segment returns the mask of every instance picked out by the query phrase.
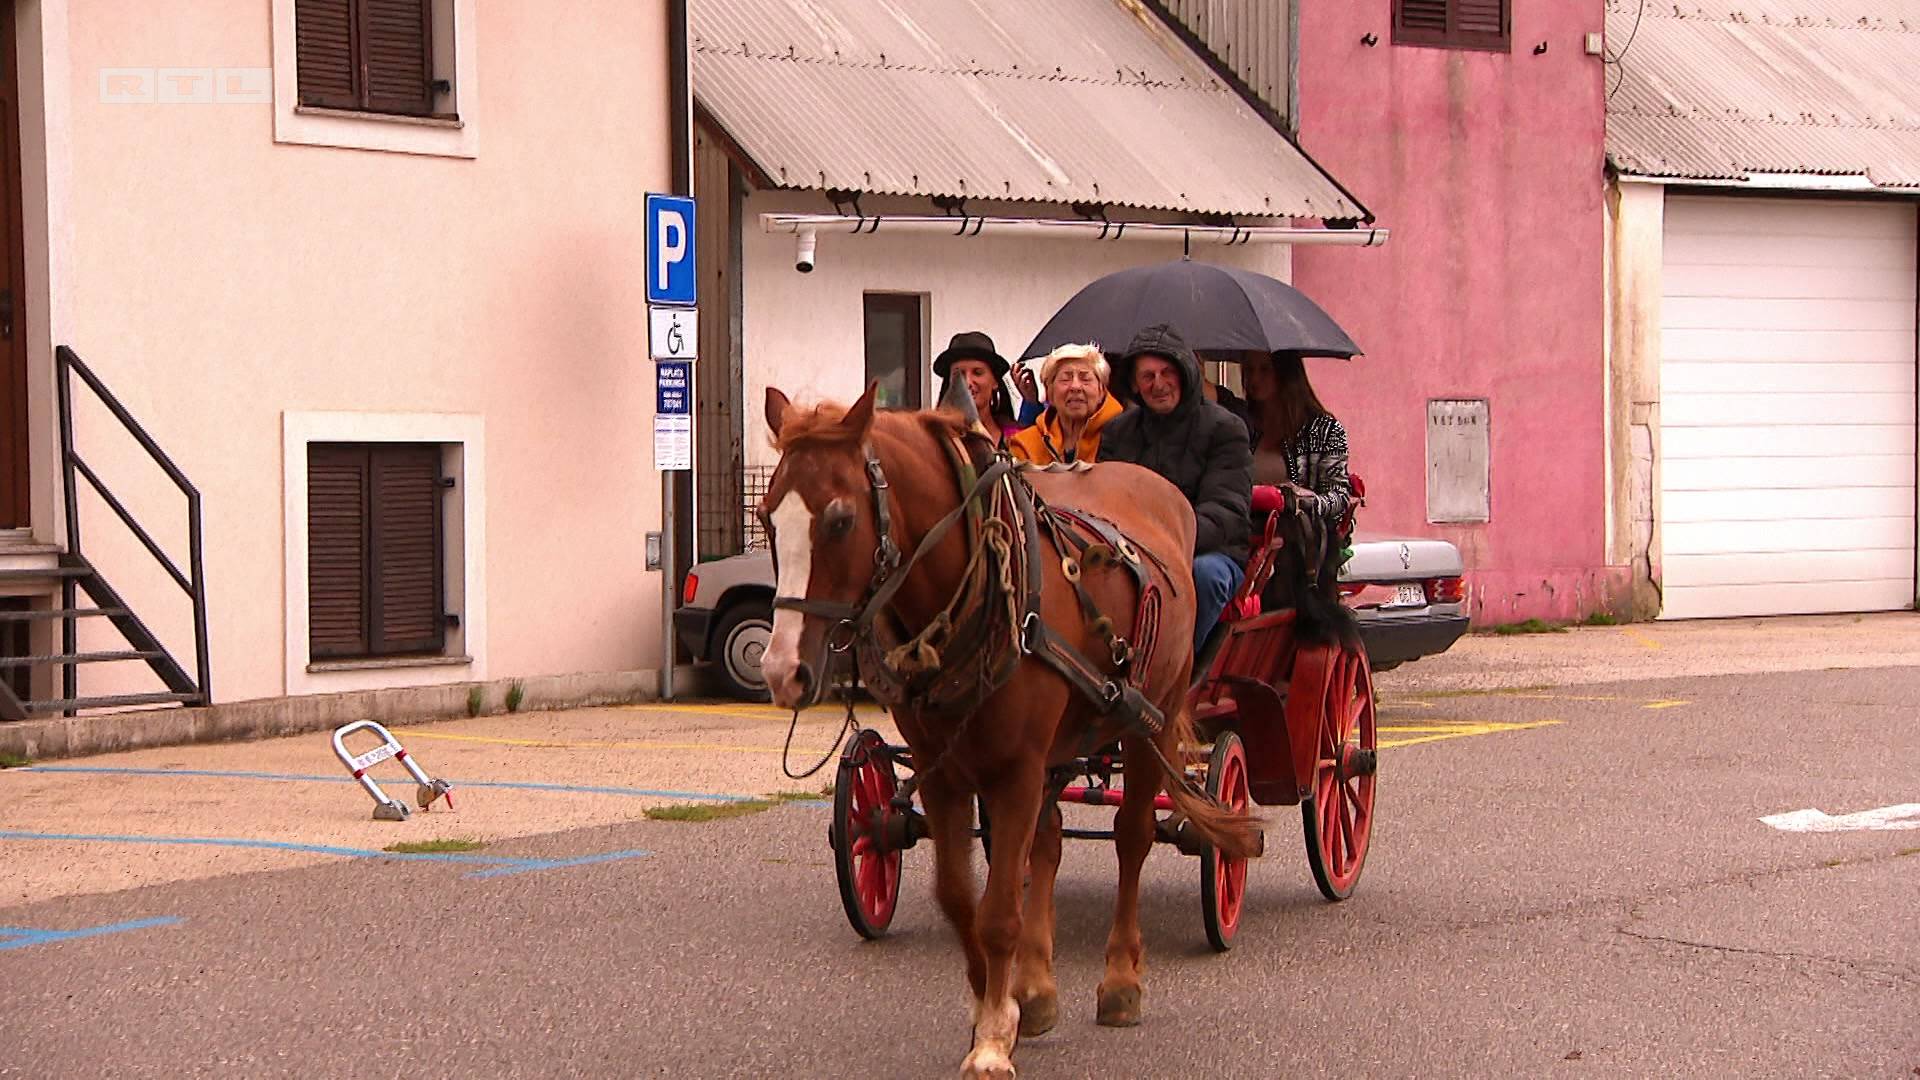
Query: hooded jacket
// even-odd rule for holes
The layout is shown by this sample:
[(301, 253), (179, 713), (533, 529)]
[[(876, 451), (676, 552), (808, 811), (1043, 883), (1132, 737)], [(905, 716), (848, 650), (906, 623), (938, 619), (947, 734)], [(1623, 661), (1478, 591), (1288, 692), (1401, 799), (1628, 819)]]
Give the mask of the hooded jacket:
[(1251, 448), (1246, 426), (1228, 410), (1204, 397), (1199, 361), (1178, 332), (1163, 324), (1142, 329), (1114, 368), (1110, 386), (1132, 393), (1134, 364), (1141, 355), (1161, 356), (1177, 365), (1183, 391), (1179, 403), (1164, 417), (1135, 402), (1102, 430), (1100, 460), (1132, 462), (1154, 471), (1179, 487), (1196, 510), (1195, 556), (1218, 551), (1243, 562), (1247, 555), (1251, 520)]
[[(1053, 407), (1047, 407), (1034, 425), (1009, 438), (1008, 449), (1014, 458), (1042, 465), (1065, 461), (1081, 461), (1092, 462), (1098, 460), (1103, 428), (1123, 413), (1124, 407), (1113, 394), (1107, 393), (1082, 430), (1076, 445), (1068, 448), (1059, 415)], [(1070, 452), (1072, 457), (1063, 456)]]

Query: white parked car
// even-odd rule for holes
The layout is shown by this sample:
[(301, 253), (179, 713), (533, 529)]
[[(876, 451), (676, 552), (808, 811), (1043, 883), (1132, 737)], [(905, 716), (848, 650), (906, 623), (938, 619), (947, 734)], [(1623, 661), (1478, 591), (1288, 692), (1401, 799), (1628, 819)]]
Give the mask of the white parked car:
[[(1355, 611), (1373, 668), (1382, 672), (1410, 660), (1443, 652), (1467, 629), (1463, 565), (1458, 550), (1445, 540), (1362, 536), (1354, 542), (1354, 555), (1341, 574), (1342, 599)], [(770, 698), (760, 667), (772, 628), (773, 571), (770, 553), (757, 551), (700, 564), (688, 573), (674, 621), (682, 642), (697, 660), (710, 661), (730, 693), (745, 700), (764, 701)]]

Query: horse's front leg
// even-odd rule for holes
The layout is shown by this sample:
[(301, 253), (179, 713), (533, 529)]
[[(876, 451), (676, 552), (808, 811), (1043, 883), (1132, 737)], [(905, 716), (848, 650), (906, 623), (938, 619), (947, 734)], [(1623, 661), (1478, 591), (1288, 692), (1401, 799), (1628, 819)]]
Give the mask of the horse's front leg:
[(955, 932), (965, 956), (967, 975), (976, 1014), (986, 987), (986, 960), (976, 932), (976, 891), (972, 855), (972, 801), (970, 795), (930, 775), (920, 789), (921, 802), (926, 813), (935, 856), (935, 899)]
[(1125, 739), (1125, 785), (1122, 803), (1115, 815), (1114, 833), (1119, 865), (1119, 876), (1115, 915), (1106, 951), (1106, 969), (1098, 991), (1097, 1022), (1105, 1026), (1132, 1026), (1140, 1023), (1143, 996), (1144, 950), (1139, 921), (1139, 895), (1141, 870), (1155, 839), (1155, 799), (1161, 787), (1161, 768), (1138, 736)]
[(1015, 1072), (1011, 1057), (1018, 1034), (1021, 1013), (1012, 993), (1016, 949), (1021, 940), (1023, 887), (1045, 785), (1045, 765), (1038, 759), (1020, 764), (999, 777), (993, 787), (982, 793), (995, 826), (986, 892), (976, 918), (976, 934), (986, 959), (986, 986), (976, 1010), (973, 1048), (963, 1063), (962, 1080), (1012, 1080)]
[(1021, 1037), (1037, 1037), (1054, 1028), (1058, 1018), (1058, 990), (1053, 968), (1055, 921), (1054, 897), (1056, 877), (1062, 853), (1062, 812), (1057, 805), (1042, 805), (1030, 859), (1030, 875), (1022, 917), (1022, 928), (1016, 952), (1013, 995), (1019, 1008)]

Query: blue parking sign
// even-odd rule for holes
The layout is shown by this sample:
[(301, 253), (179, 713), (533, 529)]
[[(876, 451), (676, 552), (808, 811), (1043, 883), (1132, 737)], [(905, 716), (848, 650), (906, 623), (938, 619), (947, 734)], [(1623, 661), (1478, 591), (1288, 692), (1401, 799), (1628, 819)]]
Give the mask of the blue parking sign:
[(660, 415), (671, 415), (686, 416), (691, 414), (692, 380), (691, 363), (686, 361), (658, 361), (656, 365), (657, 402), (656, 413)]
[(648, 303), (693, 306), (697, 301), (696, 255), (695, 246), (695, 200), (688, 197), (649, 193), (645, 197), (645, 214)]

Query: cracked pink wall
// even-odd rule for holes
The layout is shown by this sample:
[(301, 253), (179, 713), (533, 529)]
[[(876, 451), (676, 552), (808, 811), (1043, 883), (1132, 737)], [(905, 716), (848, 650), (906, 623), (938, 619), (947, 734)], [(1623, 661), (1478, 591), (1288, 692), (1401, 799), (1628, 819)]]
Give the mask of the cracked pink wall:
[[(1603, 64), (1583, 51), (1583, 37), (1603, 27), (1602, 0), (1514, 4), (1512, 49), (1506, 54), (1393, 45), (1388, 1), (1303, 4), (1300, 19), (1300, 137), (1302, 145), (1393, 232), (1384, 249), (1302, 247), (1295, 252), (1294, 283), (1329, 310), (1367, 352), (1352, 363), (1310, 361), (1316, 388), (1350, 431), (1353, 467), (1369, 484), (1364, 531), (1440, 536), (1455, 542), (1467, 563), (1475, 621), (1491, 624), (1532, 618), (1573, 619), (1598, 610), (1626, 611), (1626, 569), (1607, 565), (1603, 253)], [(1489, 401), (1491, 522), (1471, 525), (1429, 525), (1426, 510), (1426, 402), (1432, 398), (1485, 398)]]

